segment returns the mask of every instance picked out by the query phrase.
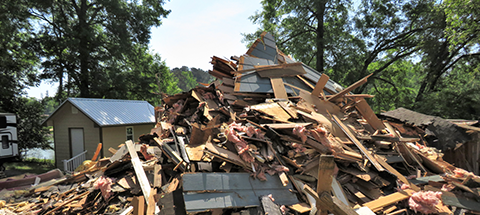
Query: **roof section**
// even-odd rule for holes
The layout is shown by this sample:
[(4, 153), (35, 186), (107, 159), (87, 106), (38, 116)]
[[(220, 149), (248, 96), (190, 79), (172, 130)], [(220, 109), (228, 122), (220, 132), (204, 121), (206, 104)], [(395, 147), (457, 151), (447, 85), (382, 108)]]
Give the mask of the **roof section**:
[(68, 98), (63, 104), (59, 106), (51, 116), (45, 120), (46, 123), (57, 111), (57, 110), (67, 102), (69, 102), (83, 113), (101, 127), (106, 126), (124, 125), (133, 124), (140, 124), (155, 123), (154, 111), (154, 107), (145, 101), (131, 100), (100, 99), (89, 98)]
[(466, 134), (464, 129), (440, 117), (432, 116), (420, 113), (404, 108), (399, 108), (394, 110), (383, 113), (380, 115), (384, 116), (399, 120), (399, 121), (407, 123), (412, 124), (419, 127), (424, 127), (428, 130), (432, 132), (438, 139), (437, 144), (433, 143), (433, 146), (439, 149), (444, 150), (453, 149), (457, 147), (457, 144), (462, 144), (470, 140), (470, 136)]

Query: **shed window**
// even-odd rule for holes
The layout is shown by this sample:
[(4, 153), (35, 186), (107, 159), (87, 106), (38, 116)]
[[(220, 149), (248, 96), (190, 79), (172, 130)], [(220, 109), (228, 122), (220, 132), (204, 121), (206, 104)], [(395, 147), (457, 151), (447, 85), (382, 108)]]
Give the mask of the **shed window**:
[(1, 139), (2, 141), (2, 149), (8, 149), (9, 147), (9, 140), (8, 135), (2, 135)]
[(134, 132), (133, 127), (126, 127), (126, 140), (131, 140), (133, 141)]

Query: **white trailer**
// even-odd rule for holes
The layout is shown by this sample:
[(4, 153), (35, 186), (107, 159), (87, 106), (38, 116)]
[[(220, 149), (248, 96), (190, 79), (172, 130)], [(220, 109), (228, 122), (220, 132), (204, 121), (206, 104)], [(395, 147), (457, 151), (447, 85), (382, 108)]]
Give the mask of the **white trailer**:
[(4, 171), (3, 162), (13, 159), (19, 156), (18, 146), (17, 129), (17, 122), (16, 115), (12, 113), (0, 113), (0, 152), (0, 171)]

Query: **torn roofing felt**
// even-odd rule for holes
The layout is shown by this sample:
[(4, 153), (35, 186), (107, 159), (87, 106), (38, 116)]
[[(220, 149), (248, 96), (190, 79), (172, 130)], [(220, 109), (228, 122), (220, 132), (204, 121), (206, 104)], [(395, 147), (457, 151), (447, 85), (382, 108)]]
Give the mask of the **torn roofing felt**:
[(394, 110), (383, 113), (380, 115), (387, 117), (398, 120), (402, 122), (426, 129), (426, 132), (429, 132), (439, 139), (429, 144), (441, 150), (445, 150), (454, 149), (464, 143), (471, 139), (464, 129), (440, 117), (427, 115), (420, 113), (404, 108), (399, 108)]

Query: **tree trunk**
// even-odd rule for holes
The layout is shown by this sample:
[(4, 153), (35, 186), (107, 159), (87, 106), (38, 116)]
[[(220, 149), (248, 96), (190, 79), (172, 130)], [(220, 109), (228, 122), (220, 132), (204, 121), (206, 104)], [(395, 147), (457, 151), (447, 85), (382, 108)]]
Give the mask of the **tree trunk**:
[(87, 0), (81, 0), (80, 10), (78, 10), (79, 24), (79, 50), (80, 68), (79, 83), (80, 97), (86, 98), (90, 97), (89, 82), (90, 84), (89, 55), (89, 40), (88, 36), (89, 32), (86, 15), (87, 11)]
[(324, 72), (324, 50), (325, 46), (324, 31), (324, 19), (326, 7), (326, 0), (321, 0), (316, 2), (316, 16), (318, 23), (318, 25), (316, 31), (316, 44), (317, 48), (316, 57), (316, 70), (322, 73)]

